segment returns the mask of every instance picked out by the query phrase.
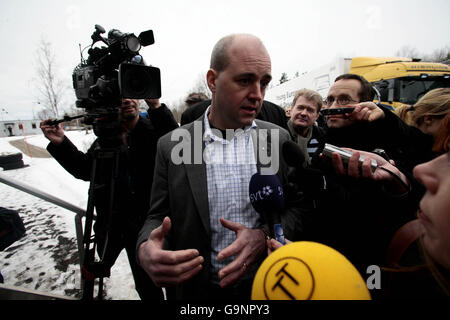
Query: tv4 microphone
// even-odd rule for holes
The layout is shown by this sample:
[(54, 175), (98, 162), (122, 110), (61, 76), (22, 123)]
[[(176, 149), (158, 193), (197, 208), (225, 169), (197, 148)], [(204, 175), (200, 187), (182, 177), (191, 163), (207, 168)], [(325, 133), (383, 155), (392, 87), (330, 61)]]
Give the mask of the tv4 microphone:
[(279, 179), (277, 175), (262, 175), (259, 173), (255, 173), (251, 178), (249, 185), (249, 196), (253, 207), (263, 218), (269, 226), (269, 232), (271, 237), (283, 244), (286, 243), (279, 213), (284, 207), (284, 193)]
[(253, 280), (251, 299), (256, 300), (370, 300), (371, 296), (365, 280), (351, 262), (339, 252), (328, 246), (315, 242), (302, 241), (291, 243), (277, 249), (266, 258), (260, 266)]

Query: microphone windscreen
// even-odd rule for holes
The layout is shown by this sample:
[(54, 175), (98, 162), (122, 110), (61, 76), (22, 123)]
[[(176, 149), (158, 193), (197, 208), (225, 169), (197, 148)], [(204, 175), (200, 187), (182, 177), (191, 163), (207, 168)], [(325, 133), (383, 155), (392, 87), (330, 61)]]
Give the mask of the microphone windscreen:
[(302, 151), (298, 145), (294, 142), (290, 140), (284, 142), (282, 148), (283, 156), (287, 164), (292, 167), (301, 167), (304, 161), (305, 161), (305, 157)]
[(116, 29), (111, 29), (108, 33), (108, 40), (118, 40), (122, 38), (123, 37), (123, 33), (120, 30)]
[(354, 266), (342, 254), (328, 246), (314, 242), (302, 241), (288, 244), (276, 250), (265, 259), (256, 274), (253, 282), (251, 300), (370, 300), (371, 297), (365, 281)]
[(277, 175), (262, 175), (259, 173), (255, 173), (251, 178), (249, 185), (249, 195), (251, 203), (255, 210), (259, 213), (270, 211), (278, 211), (284, 208), (284, 198), (283, 189), (281, 185), (280, 181)]

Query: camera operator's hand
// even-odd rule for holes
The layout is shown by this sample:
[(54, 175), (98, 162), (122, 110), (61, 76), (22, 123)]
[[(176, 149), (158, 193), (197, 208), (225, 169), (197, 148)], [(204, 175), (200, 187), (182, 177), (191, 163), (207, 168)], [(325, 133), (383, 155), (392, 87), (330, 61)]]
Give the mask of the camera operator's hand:
[(371, 122), (380, 119), (384, 119), (385, 115), (382, 109), (372, 102), (363, 102), (353, 105), (353, 107), (355, 107), (354, 111), (350, 114), (350, 119), (353, 119), (357, 121), (364, 121)]
[[(344, 166), (341, 158), (339, 154), (335, 153), (332, 154), (332, 162), (336, 172), (340, 175), (346, 175), (357, 179), (361, 178), (374, 180), (377, 181), (389, 182), (396, 189), (393, 191), (402, 194), (408, 191), (409, 181), (406, 177), (395, 165), (393, 160), (388, 161), (379, 155), (378, 154), (347, 148), (342, 148), (352, 152), (353, 153), (349, 160), (347, 170)], [(378, 166), (376, 170), (372, 172), (371, 164), (372, 158), (376, 161)], [(362, 154), (365, 158), (360, 169), (359, 166), (359, 158)]]
[(141, 267), (145, 270), (155, 284), (159, 287), (177, 285), (191, 278), (201, 271), (204, 258), (200, 256), (198, 251), (194, 249), (178, 250), (163, 250), (164, 238), (171, 228), (171, 222), (168, 216), (163, 221), (162, 225), (152, 231), (148, 240), (140, 245), (138, 251), (138, 255)]
[(65, 134), (63, 129), (59, 125), (50, 125), (49, 122), (51, 122), (51, 118), (46, 120), (40, 123), (40, 127), (44, 134), (46, 138), (50, 140), (53, 144), (58, 145), (62, 143), (64, 139)]
[(149, 110), (153, 110), (159, 108), (161, 106), (160, 99), (145, 99), (145, 101), (149, 108)]

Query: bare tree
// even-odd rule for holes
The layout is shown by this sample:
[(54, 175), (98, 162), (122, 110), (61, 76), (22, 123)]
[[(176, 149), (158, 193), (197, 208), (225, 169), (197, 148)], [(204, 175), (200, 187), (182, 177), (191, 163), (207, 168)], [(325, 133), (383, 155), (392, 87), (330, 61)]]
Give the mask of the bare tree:
[(396, 51), (395, 56), (399, 57), (412, 58), (418, 58), (421, 56), (417, 49), (408, 45), (401, 47), (400, 49)]
[(287, 74), (288, 73), (283, 72), (281, 77), (279, 81), (280, 84), (282, 84), (290, 79), (288, 77)]
[(212, 97), (211, 91), (210, 91), (206, 81), (205, 73), (198, 74), (197, 78), (193, 86), (184, 97), (178, 99), (178, 100), (174, 101), (170, 104), (171, 106), (171, 110), (174, 116), (175, 120), (179, 123), (181, 119), (181, 115), (186, 109), (188, 107), (185, 101), (189, 94), (194, 93), (202, 93), (206, 95), (208, 99), (211, 99)]
[(423, 54), (419, 52), (416, 48), (407, 45), (402, 47), (396, 51), (395, 56), (401, 57), (414, 58), (419, 58), (424, 61), (437, 62), (442, 62), (450, 59), (450, 47), (448, 46), (436, 49), (430, 54)]
[(185, 110), (187, 107), (187, 106), (183, 99), (178, 99), (178, 100), (171, 103), (171, 110), (176, 122), (180, 123), (181, 121), (181, 115)]
[(424, 60), (434, 62), (442, 62), (450, 59), (450, 49), (449, 45), (438, 49), (435, 49), (431, 54), (427, 55), (424, 56)]
[(51, 43), (42, 38), (41, 39), (36, 52), (36, 79), (34, 79), (34, 84), (40, 94), (38, 98), (40, 103), (43, 108), (42, 112), (38, 112), (38, 116), (53, 117), (59, 118), (60, 105), (66, 88), (61, 80), (57, 76), (57, 72), (56, 59), (54, 54), (52, 51)]
[(50, 119), (48, 118), (53, 118), (55, 117), (52, 111), (48, 110), (50, 109), (43, 109), (39, 111), (38, 111), (37, 115), (38, 119), (43, 120)]
[(210, 91), (206, 81), (206, 77), (205, 74), (207, 73), (202, 73), (197, 76), (197, 79), (194, 85), (188, 94), (193, 93), (204, 93), (210, 100), (212, 97), (211, 91)]

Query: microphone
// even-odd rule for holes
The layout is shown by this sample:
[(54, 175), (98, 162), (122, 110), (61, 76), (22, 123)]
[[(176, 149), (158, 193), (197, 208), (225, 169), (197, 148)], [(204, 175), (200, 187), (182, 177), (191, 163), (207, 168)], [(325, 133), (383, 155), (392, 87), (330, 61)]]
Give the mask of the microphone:
[(296, 168), (301, 167), (305, 159), (304, 155), (302, 151), (298, 145), (294, 142), (290, 140), (288, 140), (283, 143), (282, 149), (283, 155), (285, 160), (288, 165)]
[(249, 185), (249, 195), (252, 206), (263, 218), (269, 226), (269, 235), (284, 245), (286, 243), (279, 213), (284, 207), (284, 193), (279, 179), (277, 175), (262, 175), (259, 173), (255, 173), (251, 178)]
[(251, 297), (252, 300), (370, 300), (371, 296), (365, 281), (358, 271), (348, 259), (333, 248), (316, 242), (302, 241), (288, 244), (276, 250), (265, 259), (259, 268), (254, 278)]
[(322, 171), (317, 169), (311, 168), (304, 168), (303, 165), (305, 158), (303, 153), (299, 146), (295, 142), (288, 140), (283, 144), (282, 148), (283, 156), (285, 160), (288, 165), (295, 168), (295, 181), (300, 188), (301, 188), (303, 192), (314, 195), (327, 189), (327, 182), (325, 176)]

